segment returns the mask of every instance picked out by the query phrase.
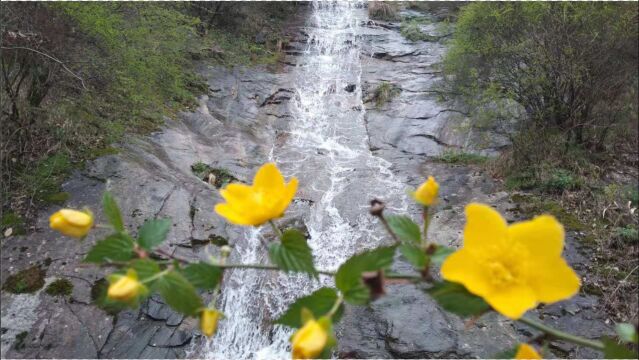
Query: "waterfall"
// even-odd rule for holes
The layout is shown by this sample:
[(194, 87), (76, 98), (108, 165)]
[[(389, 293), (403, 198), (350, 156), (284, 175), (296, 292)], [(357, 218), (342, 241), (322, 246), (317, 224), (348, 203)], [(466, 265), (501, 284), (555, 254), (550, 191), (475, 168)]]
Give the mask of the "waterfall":
[[(297, 176), (300, 182), (299, 194), (313, 200), (309, 214), (305, 214), (304, 220), (310, 235), (309, 244), (313, 250), (316, 268), (334, 270), (350, 256), (365, 249), (380, 245), (384, 240), (379, 231), (379, 227), (368, 213), (369, 201), (374, 197), (392, 200), (388, 205), (390, 210), (406, 210), (403, 181), (391, 172), (389, 162), (373, 155), (369, 149), (364, 106), (362, 101), (360, 47), (362, 39), (358, 32), (359, 25), (367, 19), (367, 10), (361, 2), (314, 2), (311, 16), (305, 30), (308, 34), (307, 46), (294, 71), (295, 96), (290, 104), (291, 120), (289, 137), (284, 144), (273, 149), (272, 158), (284, 172), (286, 177)], [(331, 286), (332, 280), (323, 277), (318, 281), (312, 281), (305, 276), (248, 270), (238, 270), (225, 275), (225, 284), (218, 306), (226, 315), (215, 337), (200, 350), (200, 356), (214, 359), (243, 358), (262, 359), (289, 358), (288, 339), (292, 333), (291, 329), (272, 325), (271, 321), (284, 311), (288, 304), (322, 286)], [(260, 229), (246, 229), (246, 242), (235, 248), (234, 260), (246, 263), (268, 262)]]

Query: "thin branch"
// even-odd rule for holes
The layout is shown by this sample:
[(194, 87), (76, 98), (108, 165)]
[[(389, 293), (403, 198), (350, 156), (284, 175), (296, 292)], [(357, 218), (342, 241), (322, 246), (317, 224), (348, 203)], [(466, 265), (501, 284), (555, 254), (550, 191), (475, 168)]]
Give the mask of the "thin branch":
[(78, 75), (68, 68), (65, 64), (65, 63), (58, 59), (41, 51), (26, 47), (8, 47), (2, 46), (0, 48), (10, 50), (15, 50), (19, 49), (31, 51), (37, 53), (50, 59), (60, 64), (64, 69), (81, 82), (82, 86), (85, 90), (89, 90), (88, 89), (85, 85), (83, 78)]

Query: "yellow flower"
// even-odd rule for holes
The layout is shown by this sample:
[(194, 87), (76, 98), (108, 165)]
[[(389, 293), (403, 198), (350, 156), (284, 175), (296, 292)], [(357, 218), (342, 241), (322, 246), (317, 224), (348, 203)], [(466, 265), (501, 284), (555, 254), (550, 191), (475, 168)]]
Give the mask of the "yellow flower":
[(204, 309), (200, 315), (200, 328), (202, 332), (205, 336), (210, 337), (216, 332), (218, 321), (221, 316), (221, 312), (215, 309)]
[(144, 285), (138, 281), (137, 273), (133, 269), (129, 269), (126, 275), (120, 277), (110, 285), (107, 291), (107, 297), (114, 300), (126, 302), (133, 300), (146, 290), (145, 289)]
[(541, 355), (531, 346), (527, 344), (523, 343), (519, 345), (519, 347), (517, 352), (515, 356), (515, 359), (542, 359)]
[(551, 303), (569, 298), (576, 294), (580, 286), (580, 279), (561, 256), (564, 244), (564, 228), (554, 217), (547, 215), (537, 216), (533, 220), (516, 223), (509, 226), (499, 213), (487, 205), (472, 203), (466, 207), (467, 222), (464, 231), (464, 243), (462, 248), (447, 258), (441, 269), (444, 279), (462, 284), (472, 293), (481, 297), (498, 312), (511, 319), (518, 319), (528, 310), (534, 308), (538, 302)]
[(436, 203), (439, 189), (439, 184), (435, 180), (433, 176), (429, 176), (429, 178), (422, 184), (418, 188), (412, 195), (417, 202), (425, 206), (430, 206)]
[(243, 184), (230, 184), (219, 192), (226, 202), (215, 205), (215, 211), (230, 222), (239, 225), (249, 225), (258, 226), (268, 221), (282, 216), (292, 200), (299, 184), (295, 177), (291, 178), (290, 182), (286, 183), (282, 175), (274, 163), (267, 163), (258, 170), (251, 186)]
[(65, 235), (73, 237), (82, 238), (86, 236), (93, 226), (94, 219), (93, 214), (89, 211), (80, 211), (69, 209), (61, 209), (50, 216), (50, 227), (55, 230), (56, 230)]
[(292, 338), (292, 355), (293, 359), (312, 359), (318, 357), (322, 352), (327, 344), (329, 337), (325, 328), (320, 325), (317, 321), (311, 319), (305, 323), (306, 324), (294, 334)]

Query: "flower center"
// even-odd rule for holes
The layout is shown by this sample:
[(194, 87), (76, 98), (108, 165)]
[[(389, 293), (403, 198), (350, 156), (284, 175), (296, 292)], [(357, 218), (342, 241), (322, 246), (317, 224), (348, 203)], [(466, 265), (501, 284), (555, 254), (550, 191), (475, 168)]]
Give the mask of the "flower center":
[(493, 261), (488, 264), (489, 270), (490, 271), (493, 284), (497, 286), (501, 286), (506, 285), (512, 283), (516, 280), (516, 275), (500, 261)]
[(515, 243), (511, 243), (509, 247), (496, 252), (499, 256), (491, 256), (493, 257), (486, 262), (490, 273), (493, 285), (497, 287), (501, 287), (524, 281), (527, 265), (529, 255), (527, 250), (519, 244)]

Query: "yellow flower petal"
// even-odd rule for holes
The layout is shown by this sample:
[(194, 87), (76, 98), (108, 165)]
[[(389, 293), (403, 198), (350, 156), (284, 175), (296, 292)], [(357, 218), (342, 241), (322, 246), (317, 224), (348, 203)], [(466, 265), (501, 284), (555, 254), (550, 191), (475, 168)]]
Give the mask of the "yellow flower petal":
[(69, 209), (61, 209), (50, 216), (50, 227), (55, 230), (67, 236), (82, 238), (87, 235), (93, 226), (93, 216), (90, 212), (86, 212)]
[(472, 253), (466, 250), (462, 249), (450, 255), (443, 264), (441, 269), (442, 277), (446, 280), (463, 284), (469, 292), (479, 296), (482, 296), (491, 292), (492, 288), (490, 274), (487, 267), (480, 263)]
[(529, 249), (530, 255), (538, 258), (542, 257), (547, 258), (557, 258), (562, 254), (564, 243), (564, 231), (563, 227), (553, 216), (547, 215), (543, 215), (534, 218), (533, 220), (519, 222), (508, 227), (508, 234), (511, 240), (519, 242)]
[(538, 301), (548, 303), (556, 302), (562, 300), (567, 299), (575, 295), (579, 290), (580, 286), (580, 282), (579, 278), (572, 268), (566, 263), (564, 259), (558, 257), (556, 258), (537, 263), (534, 270), (530, 271), (528, 282), (535, 293)]
[(515, 359), (542, 359), (541, 355), (531, 346), (527, 344), (523, 343), (519, 345), (519, 347), (517, 352), (515, 356)]
[(507, 240), (507, 223), (497, 211), (487, 205), (476, 203), (471, 203), (466, 206), (465, 211), (467, 219), (466, 225), (464, 231), (464, 248), (474, 251), (482, 251), (491, 250), (486, 246), (494, 244), (500, 246)]
[(230, 222), (237, 225), (253, 225), (254, 221), (253, 217), (243, 214), (238, 213), (226, 203), (222, 203), (216, 205), (214, 209), (216, 213), (225, 218)]
[(328, 335), (325, 329), (315, 320), (309, 320), (306, 324), (295, 333), (292, 338), (292, 353), (293, 359), (312, 359), (318, 357), (324, 349), (328, 341)]
[(249, 225), (258, 226), (270, 220), (283, 216), (284, 212), (288, 207), (297, 189), (297, 179), (294, 178), (286, 185), (281, 173), (273, 163), (268, 163), (259, 169), (254, 179), (254, 184), (250, 186), (242, 184), (230, 184), (220, 192), (226, 203), (216, 205), (215, 210), (218, 214), (226, 218), (229, 222), (240, 225)]
[(519, 318), (528, 310), (534, 308), (537, 304), (536, 294), (534, 292), (530, 287), (522, 284), (517, 284), (501, 288), (483, 297), (496, 311), (509, 318), (515, 320)]
[(222, 313), (215, 309), (205, 309), (201, 312), (200, 319), (200, 328), (202, 332), (205, 336), (210, 337), (216, 332), (218, 324), (219, 319)]
[(254, 177), (253, 186), (256, 190), (264, 192), (268, 194), (274, 194), (278, 195), (284, 190), (284, 186), (285, 182), (283, 176), (274, 163), (267, 163), (260, 168)]

